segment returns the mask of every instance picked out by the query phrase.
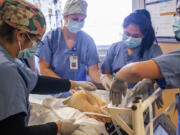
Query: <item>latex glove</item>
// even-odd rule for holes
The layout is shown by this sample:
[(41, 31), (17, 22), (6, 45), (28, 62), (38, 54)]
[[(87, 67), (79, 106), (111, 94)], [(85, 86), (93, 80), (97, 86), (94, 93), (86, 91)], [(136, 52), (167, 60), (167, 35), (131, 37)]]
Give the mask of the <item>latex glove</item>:
[[(157, 104), (158, 109), (162, 108), (164, 104), (162, 97), (162, 92), (161, 95), (155, 100), (156, 106)], [(159, 86), (156, 82), (154, 85), (154, 90), (156, 90), (160, 87)]]
[(121, 104), (122, 99), (123, 98), (121, 97), (126, 95), (126, 90), (127, 92), (128, 87), (127, 83), (124, 82), (120, 80), (113, 80), (111, 87), (109, 96), (110, 100), (111, 102), (112, 100), (112, 104), (117, 106), (117, 105)]
[(156, 106), (157, 104), (158, 109), (163, 108), (164, 103), (162, 98), (162, 94), (155, 100)]
[(132, 96), (143, 95), (148, 94), (148, 92), (149, 88), (153, 85), (153, 81), (150, 79), (143, 79), (143, 80), (138, 82), (134, 87), (132, 90), (133, 94)]
[(106, 90), (110, 90), (112, 84), (112, 80), (107, 76), (109, 75), (104, 74), (103, 73), (100, 77), (101, 82), (103, 86)]
[(97, 88), (93, 83), (86, 81), (74, 81), (75, 83), (75, 89), (78, 90), (82, 90), (80, 89), (84, 90), (93, 91), (97, 89)]
[(75, 124), (75, 120), (73, 119), (69, 120), (62, 120), (61, 123), (61, 128), (60, 133), (63, 135), (69, 135), (75, 130), (79, 127), (79, 124)]

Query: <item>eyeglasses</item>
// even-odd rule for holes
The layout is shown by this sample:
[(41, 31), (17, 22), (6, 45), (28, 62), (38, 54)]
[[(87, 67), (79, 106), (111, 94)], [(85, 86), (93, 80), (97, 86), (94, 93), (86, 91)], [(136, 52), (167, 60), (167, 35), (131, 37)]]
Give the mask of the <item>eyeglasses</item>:
[(32, 43), (36, 42), (38, 46), (44, 45), (43, 41), (40, 40), (34, 41), (30, 38), (29, 34), (27, 32), (27, 36)]

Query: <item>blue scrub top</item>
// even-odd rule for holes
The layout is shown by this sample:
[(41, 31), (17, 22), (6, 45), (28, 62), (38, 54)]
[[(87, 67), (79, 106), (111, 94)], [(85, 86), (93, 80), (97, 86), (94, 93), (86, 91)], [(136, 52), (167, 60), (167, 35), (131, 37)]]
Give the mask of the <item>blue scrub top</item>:
[[(179, 65), (180, 61), (180, 49), (177, 49), (179, 50), (166, 54), (163, 55), (153, 59), (158, 65), (162, 74), (165, 79), (166, 83), (166, 88), (180, 88), (180, 63)], [(180, 135), (180, 98), (179, 94), (176, 95), (177, 100), (178, 114), (177, 132), (177, 135)]]
[(37, 75), (35, 74), (23, 64), (20, 60), (12, 58), (8, 53), (4, 47), (0, 43), (0, 109), (0, 120), (3, 120), (13, 115), (23, 112), (25, 112), (27, 116), (25, 121), (27, 126), (27, 124), (29, 119), (29, 114), (30, 110), (29, 105), (29, 95), (30, 91), (34, 88), (37, 82)]
[[(126, 45), (122, 42), (117, 42), (113, 44), (112, 45), (109, 49), (108, 48), (107, 54), (102, 64), (101, 69), (102, 71), (105, 70), (109, 71), (111, 73), (117, 72), (118, 71), (124, 66), (127, 64), (135, 62), (143, 61), (151, 59), (162, 54), (162, 52), (159, 46), (160, 45), (152, 45), (152, 47), (148, 50), (146, 50), (143, 56), (143, 58), (139, 58), (138, 54), (140, 49), (140, 47), (135, 48), (131, 55), (128, 55), (128, 51)], [(129, 83), (128, 88), (130, 88), (134, 87), (135, 83)]]
[[(87, 71), (87, 67), (96, 64), (100, 62), (96, 47), (96, 46), (93, 40), (89, 35), (82, 31), (78, 32), (76, 36), (74, 47), (73, 46), (72, 50), (68, 49), (68, 48), (61, 30), (61, 28), (58, 28), (54, 30), (49, 32), (43, 39), (43, 43), (45, 44), (40, 46), (42, 47), (39, 47), (36, 55), (44, 60), (50, 64), (50, 69), (53, 71), (62, 78), (74, 80), (79, 81), (85, 81), (86, 79)], [(78, 57), (78, 68), (79, 69), (75, 70), (70, 69), (70, 56), (71, 56), (74, 55)]]

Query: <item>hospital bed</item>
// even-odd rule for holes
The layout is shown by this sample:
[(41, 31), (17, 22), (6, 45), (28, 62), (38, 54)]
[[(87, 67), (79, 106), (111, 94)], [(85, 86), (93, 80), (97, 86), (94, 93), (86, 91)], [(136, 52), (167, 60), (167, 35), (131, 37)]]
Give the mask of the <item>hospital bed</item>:
[[(111, 117), (114, 125), (116, 128), (118, 131), (120, 126), (128, 135), (176, 135), (176, 128), (173, 124), (168, 116), (168, 112), (173, 108), (174, 104), (170, 105), (166, 110), (164, 113), (153, 118), (152, 104), (157, 98), (161, 93), (162, 91), (161, 89), (157, 89), (150, 97), (143, 101), (140, 97), (136, 97), (134, 101), (132, 103), (131, 107), (126, 108), (122, 108), (116, 107), (109, 105), (108, 106), (109, 115), (106, 117)], [(97, 121), (91, 118), (89, 118), (83, 113), (79, 112), (79, 111), (69, 107), (65, 107), (60, 103), (59, 103), (57, 99), (47, 96), (32, 95), (31, 94), (30, 99), (31, 102), (40, 104), (42, 104), (37, 106), (38, 110), (38, 112), (35, 112), (36, 110), (31, 113), (32, 114), (34, 113), (34, 116), (30, 118), (35, 120), (35, 122), (30, 121), (31, 124), (41, 124), (46, 122), (55, 121), (62, 118), (62, 117), (66, 117), (67, 119), (72, 118), (76, 118), (80, 125), (82, 125), (81, 129), (79, 131), (75, 131), (72, 135), (108, 135), (104, 126), (104, 123), (100, 122)], [(94, 92), (92, 92), (96, 95), (108, 102), (108, 92), (106, 91), (98, 90)], [(149, 110), (149, 114), (150, 118), (149, 124), (145, 126), (144, 123), (144, 113), (147, 109)], [(128, 122), (124, 119), (123, 115), (132, 118), (131, 124), (127, 123)], [(72, 114), (67, 116), (66, 112), (67, 110), (71, 112), (72, 112)], [(44, 119), (42, 121), (41, 115), (46, 115)], [(36, 120), (39, 118), (40, 122)], [(119, 134), (117, 135), (121, 135), (121, 133), (117, 132)], [(60, 108), (57, 109), (58, 105)], [(45, 109), (45, 111), (41, 110)], [(49, 113), (47, 116), (47, 112)], [(48, 111), (46, 110), (49, 109)]]

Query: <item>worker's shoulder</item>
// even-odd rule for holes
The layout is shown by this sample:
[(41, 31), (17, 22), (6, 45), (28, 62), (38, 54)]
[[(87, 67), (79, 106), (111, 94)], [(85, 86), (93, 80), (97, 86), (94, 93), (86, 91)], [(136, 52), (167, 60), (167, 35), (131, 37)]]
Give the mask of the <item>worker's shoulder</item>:
[(113, 44), (110, 46), (115, 47), (122, 47), (123, 46), (123, 42), (122, 41), (118, 41), (118, 42), (111, 43)]
[(112, 44), (109, 49), (110, 50), (114, 50), (118, 51), (123, 48), (124, 45), (123, 42), (119, 41), (120, 42), (116, 42), (112, 43)]
[(42, 40), (47, 39), (45, 38), (49, 39), (53, 39), (51, 38), (56, 39), (58, 38), (56, 37), (61, 37), (61, 29), (62, 28), (58, 27), (57, 28), (49, 31), (45, 34), (44, 35)]
[(17, 65), (15, 63), (8, 59), (6, 55), (2, 53), (0, 53), (0, 73), (5, 72), (8, 74), (9, 73), (13, 73), (10, 71), (12, 71), (17, 68)]

